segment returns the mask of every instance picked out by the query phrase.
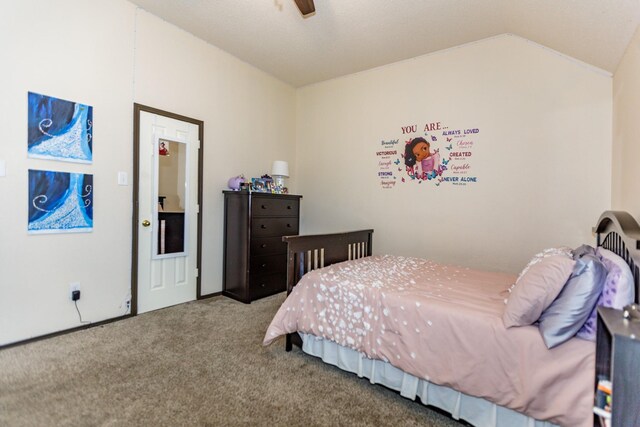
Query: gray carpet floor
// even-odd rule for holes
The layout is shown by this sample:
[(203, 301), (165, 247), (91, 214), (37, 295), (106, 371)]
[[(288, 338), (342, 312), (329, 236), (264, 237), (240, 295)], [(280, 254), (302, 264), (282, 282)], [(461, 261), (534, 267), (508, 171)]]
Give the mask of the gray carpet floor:
[(222, 297), (187, 303), (101, 326), (0, 350), (0, 426), (228, 426), (239, 425), (278, 426), (282, 425), (329, 426), (430, 426), (461, 427), (460, 423), (383, 387), (371, 385), (368, 381), (329, 365), (296, 349), (286, 354), (283, 338), (266, 348), (261, 345), (265, 330), (285, 296), (280, 294), (247, 305)]

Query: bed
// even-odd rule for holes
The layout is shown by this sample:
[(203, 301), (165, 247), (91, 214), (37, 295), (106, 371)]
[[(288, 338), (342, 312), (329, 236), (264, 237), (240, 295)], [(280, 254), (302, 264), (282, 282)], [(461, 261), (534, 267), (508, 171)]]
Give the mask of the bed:
[[(372, 255), (372, 229), (325, 235), (283, 237), (288, 246), (287, 299), (274, 318), (265, 335), (264, 344), (268, 345), (281, 335), (286, 335), (286, 350), (290, 351), (295, 343), (306, 353), (321, 358), (326, 362), (397, 391), (403, 396), (444, 410), (476, 426), (590, 426), (594, 420), (592, 415), (595, 363), (595, 343), (575, 337), (551, 349), (547, 349), (536, 324), (505, 329), (503, 321), (506, 300), (517, 276), (481, 271), (439, 264), (416, 258)], [(622, 258), (631, 272), (636, 298), (640, 294), (637, 263), (639, 258), (640, 228), (629, 213), (609, 211), (602, 215), (593, 231), (597, 234), (597, 246), (608, 249)]]

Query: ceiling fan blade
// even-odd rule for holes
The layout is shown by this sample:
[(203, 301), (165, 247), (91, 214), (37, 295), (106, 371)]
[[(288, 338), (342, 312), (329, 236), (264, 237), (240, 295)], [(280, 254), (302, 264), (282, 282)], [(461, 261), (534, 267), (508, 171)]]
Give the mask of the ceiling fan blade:
[(300, 11), (303, 16), (306, 16), (314, 13), (315, 12), (315, 8), (314, 1), (312, 0), (295, 0), (295, 2)]

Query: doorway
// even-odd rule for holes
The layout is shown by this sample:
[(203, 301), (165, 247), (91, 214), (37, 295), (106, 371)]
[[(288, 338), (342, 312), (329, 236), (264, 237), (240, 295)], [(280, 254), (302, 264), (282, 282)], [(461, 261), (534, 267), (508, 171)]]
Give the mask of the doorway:
[(202, 174), (203, 162), (202, 147), (204, 122), (198, 120), (139, 104), (134, 104), (134, 148), (132, 270), (132, 315), (138, 314), (201, 298), (201, 281), (200, 277), (202, 230)]

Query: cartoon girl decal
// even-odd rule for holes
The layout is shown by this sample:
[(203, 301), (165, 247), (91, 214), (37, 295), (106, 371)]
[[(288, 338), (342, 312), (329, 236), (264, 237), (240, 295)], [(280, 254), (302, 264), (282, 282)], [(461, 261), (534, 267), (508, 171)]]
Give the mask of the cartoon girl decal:
[[(433, 172), (440, 159), (439, 149), (432, 153), (430, 150), (430, 144), (423, 137), (417, 137), (410, 141), (405, 147), (405, 153), (404, 158), (408, 173), (412, 173), (419, 179), (427, 179), (428, 174)], [(415, 166), (419, 161), (421, 171)]]

